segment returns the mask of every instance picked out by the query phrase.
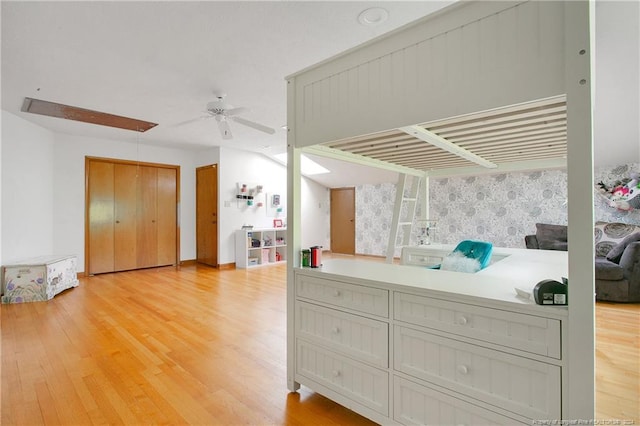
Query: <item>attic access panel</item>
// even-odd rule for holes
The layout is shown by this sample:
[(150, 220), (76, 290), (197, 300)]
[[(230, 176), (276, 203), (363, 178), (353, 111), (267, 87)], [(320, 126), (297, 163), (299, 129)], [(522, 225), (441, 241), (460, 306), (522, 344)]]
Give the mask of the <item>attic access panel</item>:
[(72, 120), (135, 131), (144, 132), (158, 125), (159, 124), (140, 120), (106, 113), (62, 104), (25, 97), (21, 111), (53, 117)]
[[(567, 154), (566, 105), (566, 95), (565, 95), (424, 123), (414, 126), (331, 142), (323, 146), (355, 156), (371, 159), (378, 163), (385, 163), (425, 172), (444, 169), (476, 167), (480, 164), (489, 168), (508, 163), (565, 159)], [(410, 129), (426, 134), (443, 141), (444, 149), (413, 135)]]

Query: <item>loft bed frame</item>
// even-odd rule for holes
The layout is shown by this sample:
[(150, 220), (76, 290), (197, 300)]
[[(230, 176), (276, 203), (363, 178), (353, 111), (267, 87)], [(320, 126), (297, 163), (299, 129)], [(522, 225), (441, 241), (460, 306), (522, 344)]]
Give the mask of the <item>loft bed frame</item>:
[[(566, 376), (568, 393), (562, 402), (563, 418), (594, 418), (594, 268), (583, 268), (593, 263), (592, 58), (592, 28), (593, 4), (588, 2), (544, 2), (532, 1), (492, 2), (474, 1), (457, 3), (411, 24), (287, 77), (288, 89), (288, 187), (290, 200), (288, 214), (288, 308), (292, 310), (294, 301), (294, 267), (298, 265), (301, 246), (300, 153), (307, 152), (423, 177), (466, 175), (535, 169), (568, 168), (569, 272), (571, 284), (571, 302), (568, 308), (569, 318), (568, 353), (571, 360)], [(290, 361), (288, 372), (290, 390), (293, 374)], [(288, 344), (289, 357), (295, 350), (291, 340)], [(289, 333), (294, 325), (289, 321)]]

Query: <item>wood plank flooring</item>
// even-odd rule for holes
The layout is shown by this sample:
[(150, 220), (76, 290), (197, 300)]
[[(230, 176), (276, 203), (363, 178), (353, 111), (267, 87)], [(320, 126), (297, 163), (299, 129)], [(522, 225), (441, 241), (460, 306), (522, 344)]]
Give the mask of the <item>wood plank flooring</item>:
[(625, 421), (633, 421), (633, 423), (620, 423), (640, 425), (640, 304), (621, 304), (597, 302), (596, 307), (596, 418), (601, 419), (619, 419)]
[[(168, 425), (371, 425), (368, 420), (303, 387), (299, 393), (289, 393), (286, 387), (286, 302), (285, 264), (248, 270), (222, 270), (197, 265), (179, 268), (162, 268), (94, 276), (81, 279), (80, 286), (58, 295), (49, 302), (1, 305), (1, 425), (88, 425), (93, 424)], [(597, 415), (599, 419), (638, 419), (640, 305), (597, 304), (597, 372), (598, 384)]]

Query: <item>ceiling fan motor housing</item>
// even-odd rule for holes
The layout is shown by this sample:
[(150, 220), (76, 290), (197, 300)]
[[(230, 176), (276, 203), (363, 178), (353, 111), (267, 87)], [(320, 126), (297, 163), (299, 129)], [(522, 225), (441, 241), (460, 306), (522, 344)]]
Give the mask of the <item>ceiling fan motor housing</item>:
[(218, 101), (213, 101), (208, 103), (207, 105), (207, 109), (210, 113), (218, 115), (223, 115), (228, 108), (229, 110), (229, 106), (224, 104), (221, 100), (216, 100)]

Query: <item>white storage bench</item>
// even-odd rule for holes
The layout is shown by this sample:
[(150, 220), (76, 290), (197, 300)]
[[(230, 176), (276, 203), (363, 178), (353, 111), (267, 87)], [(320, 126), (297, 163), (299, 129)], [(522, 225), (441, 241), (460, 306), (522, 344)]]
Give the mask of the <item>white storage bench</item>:
[(2, 266), (1, 271), (2, 294), (1, 303), (17, 303), (43, 301), (49, 300), (62, 291), (80, 285), (77, 276), (77, 260), (75, 256), (61, 256), (44, 256), (28, 259), (8, 265)]

